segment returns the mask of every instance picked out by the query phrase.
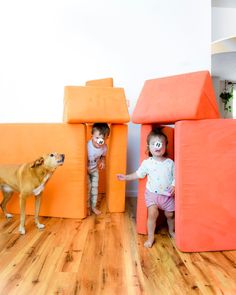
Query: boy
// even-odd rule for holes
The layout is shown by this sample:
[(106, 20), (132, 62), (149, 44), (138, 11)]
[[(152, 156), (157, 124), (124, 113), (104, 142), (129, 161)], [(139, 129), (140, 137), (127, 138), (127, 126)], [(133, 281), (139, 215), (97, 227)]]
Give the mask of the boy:
[(88, 211), (90, 216), (90, 209), (97, 215), (101, 214), (101, 211), (97, 209), (98, 184), (99, 180), (99, 174), (98, 169), (104, 169), (105, 165), (105, 158), (107, 151), (107, 146), (105, 142), (109, 135), (110, 129), (107, 123), (94, 123), (92, 127), (92, 138), (88, 142), (87, 146), (88, 154)]

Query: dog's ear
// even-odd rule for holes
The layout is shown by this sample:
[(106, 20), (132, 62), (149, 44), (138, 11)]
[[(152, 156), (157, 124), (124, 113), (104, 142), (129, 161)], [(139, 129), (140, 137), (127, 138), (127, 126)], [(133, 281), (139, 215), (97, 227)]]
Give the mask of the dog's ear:
[(34, 168), (39, 166), (43, 164), (44, 163), (44, 159), (45, 158), (41, 157), (39, 158), (32, 163), (31, 168)]

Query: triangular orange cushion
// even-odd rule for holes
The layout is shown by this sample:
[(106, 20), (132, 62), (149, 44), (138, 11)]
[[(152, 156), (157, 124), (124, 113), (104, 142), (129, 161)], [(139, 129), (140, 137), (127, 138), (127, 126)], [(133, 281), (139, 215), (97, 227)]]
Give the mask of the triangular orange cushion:
[(220, 117), (210, 75), (208, 71), (197, 72), (184, 74), (162, 78), (155, 79), (146, 81), (143, 88), (133, 113), (132, 120), (135, 123), (143, 124), (156, 123), (161, 123), (170, 124), (180, 120), (190, 119), (189, 120), (218, 118)]

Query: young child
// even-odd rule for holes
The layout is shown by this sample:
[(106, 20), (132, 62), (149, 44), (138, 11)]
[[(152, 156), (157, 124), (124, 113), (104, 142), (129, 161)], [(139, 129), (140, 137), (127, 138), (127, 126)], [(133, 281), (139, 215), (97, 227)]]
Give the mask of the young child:
[(105, 142), (109, 135), (110, 131), (108, 124), (104, 123), (94, 123), (92, 127), (92, 137), (87, 144), (88, 156), (88, 210), (89, 216), (91, 212), (90, 209), (98, 216), (101, 212), (97, 208), (98, 185), (99, 179), (99, 174), (98, 169), (104, 169), (105, 165), (105, 158), (107, 150), (107, 146)]
[(148, 209), (148, 218), (147, 222), (148, 238), (144, 245), (146, 247), (151, 248), (154, 242), (154, 234), (156, 225), (156, 221), (159, 214), (158, 208), (164, 210), (168, 225), (170, 237), (174, 237), (174, 214), (175, 206), (174, 195), (175, 189), (174, 166), (174, 162), (170, 159), (166, 157), (166, 147), (168, 142), (165, 134), (158, 127), (150, 132), (147, 138), (147, 150), (150, 158), (144, 160), (136, 172), (128, 175), (118, 174), (117, 176), (119, 180), (126, 180), (128, 181), (146, 177), (147, 175), (147, 179), (145, 195), (146, 205)]

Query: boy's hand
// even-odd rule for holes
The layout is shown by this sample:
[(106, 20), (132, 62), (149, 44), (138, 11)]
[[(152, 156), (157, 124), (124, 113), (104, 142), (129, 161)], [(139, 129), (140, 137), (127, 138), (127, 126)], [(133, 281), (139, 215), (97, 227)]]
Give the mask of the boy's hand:
[(100, 160), (98, 164), (98, 168), (101, 170), (105, 168), (105, 164), (104, 160)]
[(122, 174), (117, 174), (118, 181), (119, 180), (123, 181), (126, 180), (126, 175)]

